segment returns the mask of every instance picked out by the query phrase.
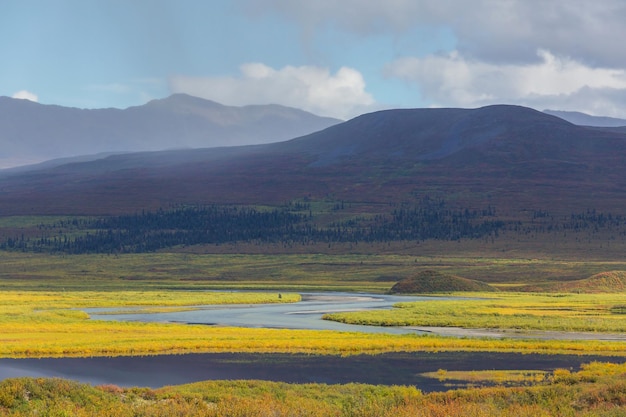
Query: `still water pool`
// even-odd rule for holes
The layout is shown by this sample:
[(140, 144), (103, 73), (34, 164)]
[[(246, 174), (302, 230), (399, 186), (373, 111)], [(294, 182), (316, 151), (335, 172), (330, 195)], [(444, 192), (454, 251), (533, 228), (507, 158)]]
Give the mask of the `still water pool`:
[(419, 352), (415, 353), (390, 353), (378, 355), (357, 355), (348, 357), (295, 354), (196, 354), (148, 356), (142, 357), (27, 359), (0, 359), (0, 379), (25, 376), (38, 377), (56, 377), (75, 380), (92, 384), (114, 384), (120, 386), (160, 387), (209, 380), (225, 380), (250, 379), (299, 383), (358, 383), (415, 386), (423, 391), (444, 391), (455, 387), (434, 379), (421, 376), (422, 372), (434, 372), (440, 369), (453, 370), (552, 370), (556, 368), (579, 369), (581, 364), (596, 360), (623, 363), (625, 358), (590, 357), (573, 355), (544, 355), (505, 353), (453, 352), (430, 353)]

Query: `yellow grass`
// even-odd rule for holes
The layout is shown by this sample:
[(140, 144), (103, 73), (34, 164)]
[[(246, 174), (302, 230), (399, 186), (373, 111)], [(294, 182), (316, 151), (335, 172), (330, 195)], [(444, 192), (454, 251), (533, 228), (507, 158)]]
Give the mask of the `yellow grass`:
[[(395, 351), (515, 351), (522, 352), (626, 355), (626, 344), (614, 342), (543, 341), (464, 339), (427, 336), (348, 333), (325, 331), (219, 327), (160, 323), (118, 322), (90, 320), (87, 314), (73, 307), (102, 306), (131, 307), (143, 301), (146, 305), (163, 302), (178, 306), (213, 303), (223, 294), (183, 292), (179, 291), (146, 293), (134, 292), (52, 292), (48, 293), (34, 292), (2, 291), (0, 295), (0, 357), (102, 356), (203, 352), (268, 352), (348, 355), (362, 353), (377, 353)], [(277, 294), (266, 294), (273, 300), (279, 299)], [(245, 293), (232, 293), (245, 298)], [(282, 299), (289, 299), (286, 293)]]
[(450, 371), (442, 369), (435, 372), (428, 372), (420, 374), (429, 378), (437, 379), (441, 381), (463, 381), (473, 383), (492, 383), (496, 384), (521, 383), (538, 383), (543, 381), (550, 375), (548, 371), (530, 370), (502, 370), (460, 371)]
[(187, 306), (214, 304), (249, 304), (272, 303), (289, 303), (301, 300), (300, 294), (292, 293), (262, 292), (235, 292), (191, 291), (51, 291), (44, 292), (36, 291), (0, 291), (0, 308), (7, 306), (21, 306), (26, 308), (31, 307), (38, 310), (78, 308), (113, 307), (164, 307)]
[[(0, 291), (0, 357), (120, 355), (201, 352), (303, 352), (319, 354), (347, 354), (395, 351), (424, 351), (457, 350), (626, 355), (626, 344), (621, 342), (491, 340), (328, 332), (266, 329), (245, 329), (151, 323), (121, 323), (89, 320), (85, 313), (72, 309), (90, 307), (141, 308), (145, 312), (190, 308), (201, 304), (294, 301), (299, 296), (287, 293), (285, 288), (384, 291), (394, 283), (386, 277), (405, 276), (426, 266), (452, 273), (479, 279), (497, 275), (501, 277), (515, 275), (511, 281), (540, 279), (565, 273), (570, 276), (588, 276), (601, 270), (626, 269), (626, 264), (516, 259), (423, 257), (387, 255), (381, 256), (357, 256), (297, 255), (289, 256), (158, 254), (114, 256), (95, 255), (70, 257), (34, 254), (0, 253), (0, 281), (5, 291)], [(389, 321), (380, 324), (407, 324), (479, 327), (613, 331), (626, 330), (624, 311), (626, 304), (626, 294), (577, 295), (500, 293), (470, 294), (486, 300), (439, 301), (406, 306), (391, 312), (379, 311), (369, 315)], [(279, 288), (283, 298), (278, 300), (278, 291), (263, 296), (224, 291), (220, 293), (180, 290), (184, 288), (227, 288)], [(398, 322), (398, 313), (410, 319), (409, 323)]]

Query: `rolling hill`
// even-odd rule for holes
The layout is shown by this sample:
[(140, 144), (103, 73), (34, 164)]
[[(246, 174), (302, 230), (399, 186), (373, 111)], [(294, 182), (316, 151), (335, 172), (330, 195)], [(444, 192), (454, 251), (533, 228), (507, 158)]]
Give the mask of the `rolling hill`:
[(475, 109), (434, 109), (390, 110), (366, 114), (311, 134), (283, 142), (262, 145), (113, 155), (93, 161), (71, 163), (50, 168), (0, 175), (0, 215), (23, 214), (101, 214), (127, 212), (186, 203), (282, 204), (293, 199), (329, 199), (385, 205), (429, 197), (443, 199), (460, 207), (473, 209), (492, 205), (514, 217), (522, 210), (546, 210), (559, 213), (577, 212), (590, 208), (621, 212), (625, 202), (626, 180), (626, 135), (613, 131), (577, 126), (554, 116), (519, 106), (496, 105)]
[(101, 153), (152, 151), (182, 148), (201, 148), (221, 146), (232, 146), (282, 141), (316, 131), (340, 122), (336, 119), (320, 117), (297, 109), (276, 105), (262, 105), (238, 107), (228, 106), (183, 94), (176, 94), (164, 99), (153, 100), (144, 105), (123, 109), (81, 109), (39, 104), (31, 101), (0, 97), (0, 168), (38, 162), (55, 158), (63, 158)]

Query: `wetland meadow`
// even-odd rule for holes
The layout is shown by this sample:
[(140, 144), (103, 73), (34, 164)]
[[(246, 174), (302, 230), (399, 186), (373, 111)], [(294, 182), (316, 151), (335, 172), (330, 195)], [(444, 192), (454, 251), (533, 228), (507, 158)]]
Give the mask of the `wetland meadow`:
[[(623, 293), (592, 293), (519, 291), (522, 283), (544, 284), (560, 273), (572, 282), (606, 271), (626, 270), (626, 266), (612, 261), (585, 262), (534, 258), (419, 257), (404, 255), (265, 255), (170, 253), (112, 255), (66, 255), (2, 252), (0, 303), (0, 415), (32, 415), (43, 410), (72, 410), (73, 415), (171, 415), (157, 409), (159, 404), (184, 415), (356, 415), (452, 415), (462, 409), (481, 417), (514, 412), (521, 416), (542, 415), (539, 410), (560, 409), (555, 415), (572, 415), (607, 416), (623, 407), (620, 399), (604, 393), (622, 389), (619, 383), (626, 351)], [(473, 278), (486, 277), (496, 292), (452, 292), (418, 295), (388, 295), (390, 288), (400, 279), (425, 269)], [(294, 414), (296, 398), (305, 398), (298, 414)], [(562, 395), (572, 399), (566, 408), (559, 401)]]

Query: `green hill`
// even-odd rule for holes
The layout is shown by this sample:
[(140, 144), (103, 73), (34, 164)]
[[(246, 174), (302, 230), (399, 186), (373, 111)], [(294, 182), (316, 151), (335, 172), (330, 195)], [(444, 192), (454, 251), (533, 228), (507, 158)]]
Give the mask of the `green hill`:
[(552, 288), (553, 291), (563, 292), (586, 293), (615, 293), (626, 292), (626, 271), (616, 270), (618, 271), (608, 271), (599, 273), (585, 279), (556, 284)]

